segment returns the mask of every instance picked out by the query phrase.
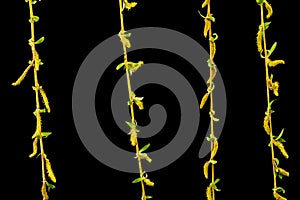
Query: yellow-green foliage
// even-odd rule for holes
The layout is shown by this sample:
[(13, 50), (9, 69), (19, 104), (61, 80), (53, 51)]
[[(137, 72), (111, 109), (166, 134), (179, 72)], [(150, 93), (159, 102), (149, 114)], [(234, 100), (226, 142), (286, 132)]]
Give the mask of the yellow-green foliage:
[[(15, 86), (19, 86), (31, 69), (33, 70), (34, 78), (34, 86), (32, 87), (35, 94), (35, 98), (36, 108), (34, 113), (36, 120), (36, 130), (32, 136), (33, 142), (33, 152), (29, 155), (30, 159), (36, 156), (41, 156), (42, 179), (42, 183), (41, 192), (44, 200), (48, 200), (49, 198), (47, 191), (51, 189), (55, 188), (55, 186), (47, 181), (46, 174), (48, 177), (54, 184), (56, 182), (56, 178), (52, 169), (51, 164), (44, 151), (43, 139), (49, 136), (52, 132), (42, 132), (42, 123), (41, 114), (46, 112), (50, 113), (51, 109), (50, 108), (48, 99), (44, 90), (39, 83), (38, 78), (38, 72), (40, 67), (43, 63), (40, 58), (37, 49), (36, 51), (36, 46), (40, 44), (44, 41), (45, 37), (41, 37), (36, 40), (35, 35), (35, 24), (39, 21), (39, 17), (35, 15), (34, 16), (33, 7), (37, 2), (36, 0), (27, 0), (24, 2), (28, 3), (30, 16), (29, 21), (31, 33), (31, 37), (29, 40), (29, 46), (31, 47), (32, 57), (30, 61), (28, 62), (29, 64), (21, 75), (12, 85)], [(40, 101), (41, 97), (45, 108), (41, 108)], [(41, 150), (38, 155), (38, 149)]]
[(279, 159), (275, 157), (275, 149), (276, 147), (285, 159), (288, 159), (289, 156), (285, 149), (283, 144), (285, 141), (282, 137), (284, 130), (283, 128), (278, 136), (274, 135), (272, 120), (272, 114), (275, 112), (272, 109), (272, 105), (276, 99), (272, 98), (279, 96), (279, 82), (273, 80), (273, 76), (270, 72), (271, 68), (272, 68), (280, 64), (285, 64), (285, 61), (277, 59), (273, 60), (270, 58), (277, 46), (277, 42), (274, 42), (272, 46), (268, 48), (266, 36), (267, 36), (266, 31), (269, 27), (271, 22), (266, 20), (269, 20), (273, 13), (273, 9), (270, 3), (266, 0), (256, 0), (256, 1), (260, 8), (260, 13), (261, 19), (256, 37), (257, 49), (260, 54), (260, 57), (264, 59), (264, 63), (266, 84), (267, 108), (265, 112), (263, 123), (263, 127), (270, 139), (269, 146), (271, 150), (272, 161), (273, 179), (273, 197), (278, 200), (285, 200), (286, 198), (279, 193), (285, 194), (285, 190), (281, 187), (278, 187), (277, 182), (278, 177), (281, 179), (289, 176), (289, 172), (279, 167)]
[(214, 87), (214, 83), (213, 81), (216, 75), (217, 71), (216, 66), (214, 62), (214, 59), (216, 51), (216, 40), (218, 39), (218, 35), (212, 31), (212, 23), (215, 22), (215, 18), (211, 12), (211, 0), (205, 0), (202, 4), (202, 8), (206, 8), (206, 15), (202, 15), (200, 11), (198, 11), (200, 15), (204, 20), (204, 27), (203, 34), (205, 38), (208, 38), (209, 46), (209, 55), (208, 64), (210, 72), (209, 78), (207, 82), (207, 91), (202, 98), (199, 108), (202, 109), (209, 98), (210, 102), (210, 108), (209, 113), (210, 119), (210, 135), (207, 139), (211, 144), (211, 149), (210, 160), (206, 161), (203, 167), (204, 176), (207, 180), (209, 177), (209, 166), (211, 169), (211, 181), (209, 185), (206, 190), (206, 195), (208, 200), (215, 200), (215, 191), (221, 191), (217, 188), (216, 184), (221, 179), (215, 179), (215, 164), (218, 162), (214, 159), (218, 150), (218, 140), (215, 136), (214, 131), (214, 123), (219, 121), (219, 119), (215, 117), (213, 93)]
[(129, 133), (130, 137), (130, 141), (131, 145), (135, 147), (136, 153), (136, 157), (134, 157), (138, 160), (139, 174), (140, 176), (133, 181), (133, 183), (141, 183), (141, 187), (142, 191), (141, 200), (145, 200), (152, 197), (146, 195), (145, 189), (145, 185), (150, 186), (154, 186), (154, 182), (149, 179), (147, 174), (143, 171), (141, 159), (142, 160), (144, 159), (150, 163), (152, 160), (144, 151), (149, 148), (150, 144), (146, 145), (143, 148), (139, 149), (138, 136), (139, 131), (137, 128), (137, 122), (135, 118), (134, 111), (134, 103), (141, 110), (144, 108), (142, 100), (143, 100), (143, 97), (137, 97), (135, 93), (132, 90), (130, 78), (136, 70), (138, 70), (144, 63), (143, 61), (133, 62), (128, 61), (127, 48), (131, 47), (130, 39), (131, 34), (125, 31), (123, 17), (123, 13), (125, 9), (129, 11), (138, 4), (135, 2), (129, 2), (126, 0), (119, 0), (120, 20), (121, 25), (121, 29), (119, 33), (120, 40), (122, 44), (124, 57), (124, 61), (117, 66), (115, 70), (121, 70), (119, 69), (124, 68), (126, 72), (127, 83), (129, 100), (128, 101), (128, 106), (130, 107), (131, 117), (131, 122), (126, 121), (126, 122), (130, 129)]

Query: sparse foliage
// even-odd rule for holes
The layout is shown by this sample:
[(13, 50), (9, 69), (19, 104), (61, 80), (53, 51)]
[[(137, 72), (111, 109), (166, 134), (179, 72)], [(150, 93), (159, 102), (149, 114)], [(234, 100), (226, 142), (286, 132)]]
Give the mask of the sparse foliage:
[(137, 122), (134, 115), (134, 103), (141, 110), (145, 109), (144, 108), (142, 100), (143, 100), (143, 97), (137, 97), (132, 88), (130, 78), (134, 72), (138, 70), (144, 63), (143, 61), (133, 62), (128, 61), (127, 48), (131, 47), (130, 39), (131, 34), (126, 31), (125, 30), (124, 26), (123, 13), (125, 9), (129, 11), (138, 4), (135, 2), (129, 2), (126, 0), (119, 0), (120, 18), (121, 25), (121, 29), (119, 33), (120, 40), (122, 44), (123, 50), (124, 61), (117, 66), (115, 70), (120, 70), (121, 68), (125, 69), (126, 76), (127, 80), (128, 94), (129, 95), (128, 106), (130, 107), (131, 117), (131, 122), (125, 121), (130, 130), (128, 134), (130, 135), (130, 141), (131, 145), (135, 147), (136, 153), (136, 157), (135, 157), (138, 161), (139, 173), (139, 177), (132, 181), (132, 183), (141, 183), (141, 187), (142, 191), (141, 199), (145, 200), (153, 197), (146, 195), (145, 185), (150, 186), (154, 186), (154, 182), (153, 182), (148, 178), (148, 174), (143, 170), (142, 165), (142, 160), (146, 160), (151, 164), (152, 160), (145, 151), (149, 148), (150, 144), (146, 145), (140, 149), (138, 141), (138, 133), (141, 131), (137, 129)]
[(204, 20), (204, 27), (203, 34), (205, 38), (208, 38), (209, 46), (209, 53), (208, 66), (210, 71), (210, 75), (207, 81), (207, 91), (202, 98), (200, 105), (200, 109), (202, 109), (209, 98), (210, 107), (209, 111), (210, 121), (210, 135), (207, 139), (211, 146), (210, 160), (206, 161), (203, 167), (204, 175), (206, 179), (209, 179), (209, 176), (211, 176), (211, 181), (206, 190), (206, 195), (208, 200), (215, 200), (215, 191), (220, 191), (216, 184), (221, 180), (215, 177), (215, 165), (217, 164), (217, 160), (215, 159), (218, 149), (218, 138), (216, 138), (214, 131), (214, 124), (220, 120), (215, 117), (214, 103), (213, 92), (215, 86), (214, 83), (214, 79), (217, 73), (217, 69), (214, 60), (215, 55), (216, 51), (216, 40), (218, 39), (218, 35), (212, 31), (212, 23), (215, 22), (215, 18), (211, 12), (211, 0), (205, 0), (202, 4), (202, 8), (206, 8), (206, 15), (202, 15), (200, 11), (198, 11), (200, 15)]
[(285, 64), (285, 61), (277, 59), (274, 60), (270, 58), (272, 54), (275, 50), (277, 46), (277, 42), (274, 42), (272, 46), (268, 49), (267, 41), (266, 36), (266, 31), (269, 27), (272, 21), (268, 21), (273, 14), (273, 9), (270, 3), (266, 0), (256, 0), (256, 2), (260, 8), (260, 13), (261, 19), (260, 23), (256, 37), (257, 49), (260, 54), (260, 58), (264, 59), (264, 63), (266, 82), (266, 90), (267, 104), (267, 108), (264, 115), (263, 126), (265, 131), (269, 137), (270, 141), (268, 146), (270, 147), (271, 151), (271, 155), (274, 184), (273, 189), (273, 197), (277, 200), (283, 200), (287, 199), (282, 195), (286, 192), (282, 187), (278, 187), (277, 182), (277, 178), (289, 177), (289, 172), (280, 167), (279, 166), (279, 159), (275, 155), (275, 148), (277, 148), (284, 158), (288, 160), (289, 156), (283, 144), (285, 142), (286, 142), (283, 138), (284, 129), (283, 128), (277, 137), (274, 133), (272, 119), (273, 114), (275, 111), (271, 108), (276, 99), (274, 98), (279, 96), (279, 81), (274, 81), (273, 74), (270, 73), (270, 69), (278, 65)]
[[(34, 85), (32, 88), (35, 94), (35, 99), (36, 107), (34, 113), (36, 120), (36, 130), (32, 136), (33, 142), (33, 152), (29, 156), (30, 158), (39, 157), (41, 158), (42, 178), (42, 183), (41, 192), (44, 200), (49, 200), (48, 192), (50, 189), (54, 189), (56, 185), (54, 185), (48, 181), (48, 177), (53, 183), (56, 183), (56, 178), (52, 169), (50, 161), (47, 157), (44, 150), (44, 139), (50, 135), (51, 135), (51, 132), (44, 132), (42, 129), (42, 121), (41, 114), (46, 113), (50, 113), (51, 109), (50, 108), (49, 102), (43, 87), (39, 83), (38, 76), (38, 72), (43, 63), (36, 48), (39, 44), (43, 43), (45, 39), (43, 36), (36, 40), (35, 33), (35, 25), (40, 19), (38, 16), (34, 15), (33, 9), (33, 5), (34, 5), (41, 1), (31, 0), (24, 0), (29, 6), (29, 11), (30, 15), (29, 20), (31, 31), (31, 37), (28, 41), (31, 48), (32, 56), (28, 63), (29, 64), (21, 75), (12, 85), (16, 86), (20, 85), (30, 70), (33, 70), (34, 78)], [(45, 108), (41, 108), (41, 99)]]

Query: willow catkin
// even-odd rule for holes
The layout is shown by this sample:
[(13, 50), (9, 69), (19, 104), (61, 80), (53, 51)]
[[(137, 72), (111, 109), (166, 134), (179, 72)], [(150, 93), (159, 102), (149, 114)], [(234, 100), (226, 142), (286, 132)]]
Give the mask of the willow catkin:
[(35, 140), (33, 142), (33, 152), (28, 156), (31, 158), (37, 154), (37, 151), (38, 147), (37, 146), (38, 140), (36, 137)]
[(287, 200), (287, 199), (279, 194), (275, 191), (274, 190), (273, 195), (276, 200)]
[(45, 92), (43, 88), (40, 86), (39, 89), (39, 91), (42, 97), (43, 101), (44, 104), (48, 113), (52, 112), (51, 111), (49, 104), (49, 102)]
[(41, 189), (42, 197), (43, 195), (43, 200), (48, 200), (49, 198), (48, 193), (47, 195), (46, 185), (44, 182)]
[(206, 161), (204, 165), (203, 166), (203, 170), (205, 178), (208, 179), (208, 173), (209, 169), (210, 161)]
[(256, 36), (256, 40), (257, 48), (258, 52), (261, 52), (263, 48), (262, 47), (262, 41), (263, 31), (261, 27), (262, 26), (260, 26)]
[(271, 17), (273, 13), (273, 10), (270, 4), (265, 0), (264, 3), (266, 10), (267, 8), (267, 13), (266, 17), (267, 19)]
[(283, 60), (272, 60), (268, 59), (267, 63), (269, 67), (274, 67), (280, 64), (285, 64), (285, 61)]
[(288, 159), (289, 156), (285, 149), (283, 144), (279, 141), (274, 140), (273, 143), (277, 148), (278, 146), (278, 148), (285, 158)]
[(209, 4), (210, 0), (205, 0), (202, 4), (202, 8), (203, 8)]
[(153, 182), (149, 179), (147, 178), (143, 180), (146, 185), (150, 186), (154, 186), (154, 182)]
[(215, 55), (216, 51), (216, 43), (215, 42), (211, 42), (210, 49), (210, 53), (211, 59), (213, 59)]
[(278, 172), (284, 176), (290, 177), (289, 176), (289, 172), (288, 172), (285, 170), (281, 168), (277, 167)]
[(130, 133), (130, 141), (132, 146), (136, 146), (137, 144), (137, 132), (135, 130), (131, 130)]
[(269, 115), (265, 115), (263, 125), (265, 132), (269, 135), (270, 135), (271, 129), (269, 124), (270, 122), (270, 116)]
[(55, 183), (56, 182), (56, 178), (54, 174), (52, 169), (51, 164), (48, 158), (45, 156), (46, 167), (48, 175), (48, 176), (51, 180), (52, 181)]
[(30, 64), (23, 72), (19, 78), (18, 78), (16, 82), (12, 83), (13, 86), (21, 85), (19, 84), (23, 81), (27, 74), (29, 70), (32, 66), (32, 64)]
[(213, 200), (212, 195), (212, 187), (208, 186), (206, 190), (206, 192), (207, 200)]
[(208, 98), (209, 94), (208, 91), (202, 98), (201, 102), (199, 107), (201, 108), (199, 109), (202, 109), (206, 102)]
[(211, 21), (209, 19), (205, 18), (204, 21), (205, 21), (204, 32), (203, 30), (204, 37), (207, 37), (208, 32), (211, 26)]
[(215, 156), (217, 152), (218, 148), (218, 142), (216, 139), (213, 143), (213, 148), (211, 152), (211, 158), (212, 160)]

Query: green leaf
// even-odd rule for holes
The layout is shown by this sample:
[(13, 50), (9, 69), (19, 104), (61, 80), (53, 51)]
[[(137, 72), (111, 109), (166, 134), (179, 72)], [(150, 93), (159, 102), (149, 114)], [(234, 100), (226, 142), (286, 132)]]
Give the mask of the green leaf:
[(285, 189), (281, 187), (277, 187), (277, 188), (272, 189), (278, 192), (280, 192), (284, 194), (285, 193)]
[(121, 68), (126, 64), (124, 63), (120, 63), (116, 68), (116, 70), (119, 70)]
[(141, 153), (148, 149), (150, 145), (150, 143), (149, 143), (143, 147), (139, 152), (140, 153)]
[(132, 105), (134, 101), (130, 100), (126, 103), (130, 106), (131, 105)]
[(215, 22), (215, 18), (212, 16), (208, 16), (210, 17), (206, 17), (213, 22)]
[(278, 158), (274, 158), (274, 162), (275, 160), (277, 167), (279, 164), (279, 159)]
[(265, 0), (256, 0), (257, 4), (262, 4), (264, 1)]
[(213, 33), (213, 36), (209, 39), (213, 42), (215, 42), (218, 38), (218, 37), (217, 33)]
[(205, 16), (201, 14), (199, 10), (198, 11), (199, 15), (203, 18), (207, 18)]
[(135, 124), (131, 123), (132, 122), (125, 121), (128, 126), (132, 129), (136, 129), (136, 128)]
[(210, 135), (210, 137), (206, 137), (206, 138), (209, 142), (214, 141), (218, 140), (217, 139), (214, 135)]
[(273, 53), (276, 48), (277, 44), (277, 42), (274, 42), (274, 43), (271, 48), (268, 52), (268, 56), (269, 56)]
[(270, 24), (272, 23), (270, 22), (265, 22), (264, 25), (265, 30), (267, 30), (268, 29)]
[(33, 16), (33, 18), (34, 22), (38, 22), (39, 21), (39, 17), (37, 16)]
[(154, 198), (152, 196), (146, 196), (146, 199)]
[(45, 41), (43, 40), (46, 38), (42, 37), (36, 41), (35, 44), (40, 44)]
[(284, 131), (284, 128), (283, 128), (280, 133), (279, 136), (278, 136), (274, 139), (277, 140), (281, 139), (282, 136)]
[(209, 162), (212, 164), (217, 164), (217, 161), (215, 160), (210, 160)]
[(268, 111), (271, 111), (271, 107), (275, 100), (276, 102), (276, 99), (275, 99), (271, 101), (270, 101), (268, 105)]
[(210, 183), (210, 187), (214, 188), (213, 189), (217, 191), (221, 191), (222, 190), (218, 189), (216, 185), (220, 180), (218, 177), (214, 182)]
[(40, 113), (46, 113), (46, 109), (44, 108), (45, 109), (40, 109)]
[(127, 38), (130, 38), (131, 37), (131, 33), (130, 32), (126, 32), (126, 30), (122, 35)]
[(53, 133), (51, 132), (42, 132), (42, 136), (46, 138)]
[(46, 183), (47, 187), (50, 189), (54, 189), (55, 187), (56, 186), (47, 182)]
[(220, 180), (218, 177), (214, 182), (214, 184), (217, 184)]
[(132, 181), (132, 183), (136, 183), (140, 182), (144, 179), (146, 178), (144, 177), (140, 177)]

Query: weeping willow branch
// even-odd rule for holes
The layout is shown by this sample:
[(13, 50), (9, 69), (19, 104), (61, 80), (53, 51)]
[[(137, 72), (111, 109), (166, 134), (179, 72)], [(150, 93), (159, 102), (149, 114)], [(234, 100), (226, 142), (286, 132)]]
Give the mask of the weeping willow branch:
[(142, 198), (140, 199), (145, 200), (152, 197), (146, 195), (145, 186), (146, 185), (150, 186), (154, 186), (154, 182), (149, 179), (147, 173), (143, 171), (142, 164), (142, 158), (149, 162), (153, 161), (144, 151), (151, 145), (149, 144), (140, 149), (138, 141), (138, 134), (139, 130), (137, 128), (137, 124), (134, 113), (134, 105), (137, 105), (139, 109), (143, 109), (143, 103), (142, 101), (143, 97), (137, 97), (135, 93), (132, 91), (131, 80), (130, 78), (134, 72), (140, 68), (144, 64), (143, 61), (136, 62), (138, 63), (128, 61), (127, 48), (131, 47), (130, 39), (131, 34), (125, 31), (124, 25), (124, 21), (123, 12), (125, 9), (129, 10), (138, 4), (135, 2), (129, 2), (126, 0), (119, 0), (120, 20), (121, 25), (121, 29), (119, 33), (120, 40), (122, 44), (124, 61), (115, 68), (118, 70), (125, 67), (126, 74), (128, 93), (129, 99), (128, 104), (130, 108), (131, 118), (131, 122), (126, 122), (130, 129), (130, 133), (129, 131), (131, 145), (135, 147), (136, 154), (136, 158), (138, 162), (139, 173), (140, 177), (136, 179), (132, 182), (135, 183), (141, 182)]
[[(256, 37), (257, 49), (261, 56), (264, 60), (265, 73), (266, 83), (266, 89), (267, 107), (264, 118), (263, 122), (263, 126), (265, 131), (268, 135), (270, 140), (269, 145), (271, 152), (272, 169), (273, 177), (273, 197), (278, 200), (285, 200), (287, 199), (281, 195), (285, 193), (284, 188), (277, 186), (277, 178), (278, 176), (281, 180), (283, 176), (289, 176), (289, 172), (279, 167), (279, 159), (275, 157), (275, 149), (276, 147), (287, 160), (289, 156), (283, 144), (285, 141), (282, 137), (284, 130), (283, 128), (278, 136), (275, 136), (273, 132), (272, 115), (275, 112), (272, 109), (272, 105), (276, 99), (273, 99), (272, 96), (279, 96), (279, 85), (278, 81), (273, 81), (273, 76), (270, 72), (270, 68), (274, 67), (280, 64), (285, 64), (285, 60), (271, 60), (270, 57), (276, 48), (277, 42), (273, 43), (269, 50), (267, 46), (266, 31), (269, 27), (271, 22), (267, 20), (271, 17), (273, 13), (273, 9), (271, 5), (268, 1), (264, 0), (256, 0), (256, 1), (260, 8), (260, 16), (261, 20)], [(265, 15), (265, 9), (267, 13)]]
[[(35, 23), (39, 22), (39, 17), (34, 14), (33, 9), (33, 5), (38, 2), (35, 0), (27, 0), (24, 2), (28, 3), (30, 16), (29, 20), (31, 33), (31, 37), (29, 40), (29, 44), (31, 48), (32, 58), (29, 62), (28, 66), (17, 80), (11, 85), (16, 86), (20, 85), (28, 73), (31, 69), (33, 70), (34, 80), (34, 84), (33, 89), (35, 94), (35, 98), (36, 108), (34, 112), (36, 119), (36, 128), (35, 132), (32, 137), (33, 141), (33, 152), (29, 155), (30, 159), (36, 156), (40, 156), (41, 158), (42, 183), (41, 192), (44, 200), (48, 200), (49, 198), (47, 191), (51, 189), (55, 188), (55, 186), (47, 181), (47, 176), (52, 182), (56, 183), (56, 178), (54, 174), (52, 169), (51, 164), (45, 153), (44, 149), (44, 145), (43, 138), (48, 137), (52, 132), (42, 132), (42, 123), (41, 114), (46, 112), (50, 113), (50, 108), (48, 99), (44, 90), (39, 83), (38, 78), (38, 72), (40, 68), (43, 64), (36, 49), (36, 45), (41, 44), (44, 40), (44, 36), (36, 40), (35, 35)], [(40, 97), (44, 104), (45, 108), (41, 109)], [(39, 148), (40, 153), (37, 155)]]
[(206, 190), (206, 195), (208, 200), (215, 200), (215, 191), (220, 191), (216, 184), (221, 180), (215, 177), (215, 164), (218, 162), (214, 159), (218, 150), (218, 140), (215, 136), (214, 129), (214, 123), (219, 121), (219, 119), (215, 117), (214, 104), (213, 92), (214, 88), (214, 82), (213, 82), (217, 72), (216, 66), (214, 62), (214, 58), (216, 51), (216, 40), (218, 39), (218, 35), (212, 31), (212, 23), (216, 21), (211, 11), (211, 7), (210, 0), (205, 0), (202, 4), (202, 8), (207, 8), (206, 15), (202, 15), (199, 10), (200, 15), (204, 20), (204, 29), (203, 33), (205, 38), (208, 38), (209, 44), (209, 55), (208, 64), (210, 72), (209, 78), (207, 82), (207, 91), (203, 97), (200, 104), (200, 109), (202, 109), (209, 98), (210, 102), (210, 108), (209, 112), (210, 118), (210, 135), (207, 139), (211, 145), (211, 149), (210, 160), (206, 161), (203, 167), (205, 179), (209, 179), (209, 167), (210, 171), (211, 181)]

